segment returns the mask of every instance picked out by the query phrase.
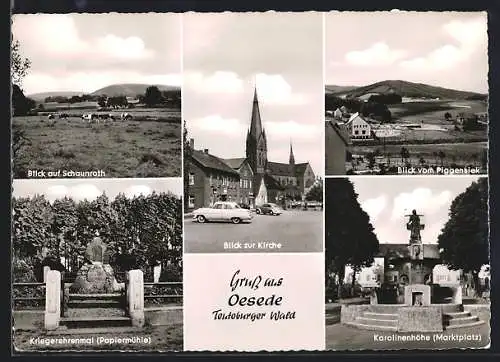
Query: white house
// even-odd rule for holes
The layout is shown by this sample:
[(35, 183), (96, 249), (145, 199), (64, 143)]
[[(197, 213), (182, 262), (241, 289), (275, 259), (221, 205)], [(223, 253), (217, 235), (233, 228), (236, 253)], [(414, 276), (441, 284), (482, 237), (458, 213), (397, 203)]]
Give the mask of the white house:
[(342, 119), (343, 113), (338, 107), (334, 112), (333, 114), (334, 118), (338, 119)]
[(371, 127), (369, 123), (365, 121), (363, 117), (357, 112), (352, 115), (346, 123), (347, 128), (348, 127), (350, 135), (351, 135), (351, 139), (355, 140), (368, 139), (372, 139)]

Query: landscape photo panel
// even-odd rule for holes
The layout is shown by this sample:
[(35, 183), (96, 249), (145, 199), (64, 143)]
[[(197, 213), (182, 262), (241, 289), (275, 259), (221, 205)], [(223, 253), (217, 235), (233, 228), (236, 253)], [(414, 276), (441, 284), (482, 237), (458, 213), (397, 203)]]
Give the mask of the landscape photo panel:
[(15, 14), (12, 19), (13, 88), (12, 93), (13, 170), (14, 178), (121, 177), (181, 177), (181, 15), (155, 13), (137, 14), (104, 14)]
[(185, 308), (185, 348), (190, 351), (249, 351), (320, 350), (324, 347), (323, 270), (323, 100), (322, 13), (235, 13), (213, 14), (190, 13), (183, 16), (183, 118), (185, 122), (184, 151), (184, 238), (185, 296), (189, 303)]
[(183, 351), (183, 317), (182, 178), (117, 178), (68, 179), (30, 179), (14, 180), (12, 200), (13, 230), (11, 243), (12, 253), (12, 347), (15, 352), (92, 352), (103, 351), (134, 352)]
[(489, 248), (488, 179), (483, 176), (410, 176), (406, 177), (390, 176), (375, 184), (371, 176), (328, 177), (325, 182), (325, 266), (326, 270), (325, 297), (326, 350), (388, 350), (489, 348), (491, 308), (490, 298), (491, 282)]
[[(470, 175), (487, 173), (488, 133), (488, 41), (486, 12), (414, 12), (393, 11), (389, 12), (329, 12), (325, 16), (325, 175), (365, 174), (374, 175)], [(348, 37), (338, 36), (347, 28), (351, 29)], [(353, 28), (352, 24), (364, 24)]]

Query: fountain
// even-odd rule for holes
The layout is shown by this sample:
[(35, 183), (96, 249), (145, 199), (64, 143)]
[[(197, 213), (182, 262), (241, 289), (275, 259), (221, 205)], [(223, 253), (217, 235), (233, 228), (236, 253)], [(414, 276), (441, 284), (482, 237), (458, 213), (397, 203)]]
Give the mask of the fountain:
[[(447, 329), (476, 325), (483, 323), (475, 316), (464, 310), (462, 303), (462, 290), (458, 280), (454, 283), (444, 286), (433, 282), (433, 269), (441, 261), (437, 244), (426, 244), (422, 242), (421, 232), (425, 227), (420, 214), (414, 209), (411, 214), (405, 215), (408, 219), (405, 227), (410, 233), (409, 241), (405, 244), (380, 244), (378, 257), (384, 257), (384, 281), (380, 287), (373, 289), (369, 304), (353, 305), (343, 305), (341, 311), (341, 323), (363, 329), (399, 332), (438, 332)], [(447, 290), (448, 296), (441, 291)]]

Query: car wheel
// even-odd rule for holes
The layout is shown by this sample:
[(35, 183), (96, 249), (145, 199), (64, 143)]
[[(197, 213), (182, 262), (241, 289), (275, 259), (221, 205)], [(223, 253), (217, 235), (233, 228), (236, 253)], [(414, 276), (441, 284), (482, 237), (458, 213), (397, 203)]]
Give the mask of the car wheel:
[(197, 216), (197, 221), (200, 223), (204, 223), (206, 222), (206, 218), (202, 215), (198, 215), (200, 216)]
[(235, 224), (239, 224), (241, 221), (241, 219), (236, 217), (235, 217), (231, 219), (232, 223)]
[(256, 209), (256, 212), (257, 214), (261, 214), (261, 210), (260, 209)]
[(269, 215), (273, 216), (274, 214), (274, 212), (273, 211), (269, 211)]

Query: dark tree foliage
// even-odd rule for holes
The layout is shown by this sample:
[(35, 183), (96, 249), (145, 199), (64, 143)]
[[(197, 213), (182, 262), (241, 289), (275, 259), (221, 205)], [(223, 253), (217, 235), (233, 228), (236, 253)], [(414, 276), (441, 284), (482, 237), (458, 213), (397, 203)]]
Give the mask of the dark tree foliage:
[(11, 43), (11, 80), (13, 85), (17, 85), (20, 89), (22, 86), (22, 82), (24, 78), (27, 74), (31, 66), (31, 62), (28, 58), (24, 58), (21, 54), (20, 49), (20, 42), (13, 39)]
[(309, 190), (306, 195), (306, 200), (309, 201), (314, 201), (323, 202), (323, 182), (322, 180), (318, 180)]
[(370, 99), (368, 102), (364, 102), (356, 98), (342, 98), (329, 94), (325, 94), (325, 109), (328, 110), (333, 111), (339, 108), (345, 107), (349, 112), (353, 113), (357, 112), (361, 113), (365, 117), (369, 116), (382, 121), (391, 121), (392, 117), (391, 113), (386, 104), (377, 102)]
[(487, 178), (480, 178), (477, 182), (473, 182), (465, 191), (457, 196), (452, 202), (449, 212), (449, 219), (441, 231), (441, 233), (438, 237), (438, 244), (442, 252), (441, 256), (446, 264), (453, 269), (461, 269), (465, 272), (471, 272), (474, 277), (477, 289), (478, 274), (482, 266), (489, 263), (489, 245), (488, 222), (488, 185)]
[(98, 231), (106, 244), (112, 265), (117, 267), (117, 271), (129, 270), (131, 266), (146, 270), (159, 262), (164, 267), (181, 268), (182, 250), (182, 209), (181, 198), (167, 193), (153, 193), (147, 196), (139, 196), (128, 198), (121, 194), (112, 201), (104, 194), (90, 202), (86, 200), (77, 202), (69, 198), (57, 199), (51, 204), (42, 196), (13, 199), (13, 233), (12, 242), (15, 258), (25, 260), (33, 267), (41, 262), (40, 255), (42, 248), (47, 248), (53, 257), (65, 256), (70, 269), (74, 268), (83, 257), (87, 245)]
[(162, 94), (157, 86), (149, 86), (146, 90), (144, 97), (144, 101), (147, 106), (154, 106), (162, 104), (164, 101), (163, 95)]
[(13, 116), (24, 116), (29, 114), (32, 109), (36, 108), (36, 103), (33, 99), (26, 97), (21, 89), (17, 84), (13, 84), (12, 89), (12, 104)]
[[(356, 272), (365, 266), (369, 266), (373, 263), (375, 254), (378, 250), (379, 243), (368, 215), (360, 206), (352, 182), (346, 178), (326, 179), (325, 191), (326, 203), (325, 216), (325, 255), (326, 271), (335, 273), (339, 278), (340, 285), (342, 285), (345, 274), (345, 266), (350, 265)], [(355, 281), (355, 273), (353, 273), (353, 285)]]
[(388, 94), (375, 94), (370, 96), (368, 100), (370, 101), (368, 102), (374, 102), (385, 105), (398, 104), (402, 102), (402, 98), (401, 95), (394, 93), (390, 93)]

